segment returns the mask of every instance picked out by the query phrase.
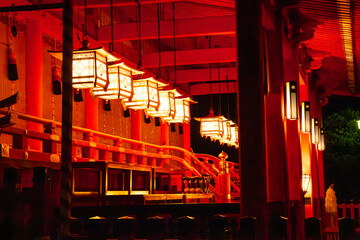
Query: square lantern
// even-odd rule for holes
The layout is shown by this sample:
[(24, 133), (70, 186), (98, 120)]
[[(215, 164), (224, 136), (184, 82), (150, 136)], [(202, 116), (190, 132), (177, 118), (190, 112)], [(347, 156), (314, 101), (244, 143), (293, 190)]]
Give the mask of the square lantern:
[(159, 94), (160, 102), (158, 109), (146, 109), (145, 112), (148, 116), (165, 118), (166, 117), (174, 119), (176, 114), (176, 102), (175, 98), (181, 96), (181, 95), (176, 89), (169, 86), (166, 86), (159, 90)]
[(234, 125), (231, 125), (231, 140), (230, 138), (231, 145), (236, 146), (234, 147), (238, 148), (238, 125), (237, 127), (234, 123)]
[(303, 192), (307, 192), (309, 191), (310, 181), (310, 174), (302, 174), (302, 186)]
[(195, 120), (200, 121), (200, 132), (201, 136), (207, 138), (208, 136), (212, 140), (214, 140), (222, 138), (223, 134), (223, 126), (222, 122), (223, 120), (222, 116), (215, 116), (212, 109), (210, 109), (210, 113), (208, 116), (199, 118), (195, 118)]
[(172, 119), (172, 117), (163, 117), (163, 121), (165, 121), (169, 123), (189, 123), (191, 118), (190, 113), (190, 103), (197, 103), (194, 101), (189, 97), (185, 98), (176, 98), (175, 101), (175, 115)]
[(123, 99), (132, 97), (133, 91), (132, 76), (135, 75), (143, 74), (143, 72), (131, 68), (127, 66), (122, 62), (113, 64), (109, 63), (108, 68), (109, 83), (106, 92), (104, 88), (93, 88), (93, 94), (97, 97), (108, 100), (115, 99)]
[(124, 99), (123, 104), (125, 108), (136, 109), (134, 110), (141, 109), (146, 109), (157, 110), (159, 106), (160, 102), (159, 93), (159, 87), (165, 86), (165, 84), (151, 77), (149, 78), (141, 79), (137, 79), (133, 80), (133, 96), (129, 99)]
[(313, 118), (312, 121), (312, 143), (314, 144), (318, 144), (320, 139), (319, 132), (320, 134), (319, 126), (319, 122), (318, 118)]
[(290, 82), (286, 82), (285, 89), (285, 96), (286, 114), (286, 118), (290, 120), (296, 120), (297, 118), (297, 85), (296, 81), (288, 81)]
[[(101, 46), (101, 48), (80, 50), (74, 50), (72, 60), (72, 83), (74, 88), (81, 89), (92, 88), (96, 87), (105, 89), (106, 90), (109, 84), (108, 73), (108, 61), (116, 61), (120, 59), (105, 51)], [(56, 51), (58, 52), (50, 52), (51, 55), (58, 59), (63, 60), (62, 52)]]
[(306, 101), (302, 101), (304, 102), (301, 102), (301, 128), (302, 132), (306, 133), (310, 133), (311, 131), (311, 125), (310, 108), (310, 103)]
[(318, 151), (324, 151), (325, 149), (325, 142), (324, 129), (322, 128), (320, 128), (320, 137), (318, 145)]
[(230, 145), (231, 135), (231, 126), (233, 123), (232, 121), (227, 119), (224, 116), (222, 121), (223, 127), (223, 135), (221, 139), (219, 139), (219, 142), (222, 144), (226, 144)]

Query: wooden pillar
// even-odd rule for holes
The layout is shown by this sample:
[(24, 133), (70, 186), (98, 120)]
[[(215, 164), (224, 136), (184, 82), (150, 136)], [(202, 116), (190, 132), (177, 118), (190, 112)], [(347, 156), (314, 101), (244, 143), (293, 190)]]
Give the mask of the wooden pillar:
[[(302, 169), (300, 145), (299, 122), (298, 120), (287, 120), (285, 116), (284, 122), (285, 150), (285, 155), (287, 167), (288, 195), (289, 202), (288, 215), (289, 220), (288, 223), (288, 232), (292, 239), (305, 239), (304, 224), (305, 209), (304, 205), (302, 187)], [(290, 81), (295, 81), (299, 83), (298, 51), (283, 33), (282, 35), (283, 50), (282, 53), (283, 61), (282, 65), (283, 69), (284, 83)], [(299, 96), (299, 91), (298, 91), (296, 96)], [(285, 97), (283, 95), (283, 101), (285, 101)], [(299, 107), (299, 97), (297, 99)], [(299, 110), (298, 115), (299, 117)]]
[[(28, 114), (37, 117), (43, 117), (43, 30), (42, 23), (41, 19), (29, 18), (27, 20), (26, 37), (25, 42), (26, 40), (26, 55), (25, 59), (26, 65), (26, 114)], [(43, 126), (40, 124), (31, 122), (27, 122), (27, 129), (32, 131), (43, 132)], [(37, 140), (29, 140), (28, 143), (30, 149), (35, 150), (42, 151), (42, 142)]]
[(86, 90), (85, 93), (85, 112), (86, 114), (85, 127), (92, 130), (98, 131), (99, 117), (99, 101), (97, 98), (95, 99), (94, 100), (89, 92), (89, 90)]
[(189, 151), (191, 151), (191, 136), (190, 127), (190, 123), (184, 123), (182, 124), (183, 130), (183, 148)]
[[(143, 110), (138, 110), (136, 111), (132, 109), (130, 110), (131, 120), (131, 139), (139, 141), (141, 141), (141, 131), (142, 131), (141, 127), (142, 118), (144, 114), (143, 115)], [(134, 154), (134, 156), (127, 156), (127, 162), (134, 164), (138, 163), (137, 162), (137, 158)], [(132, 149), (137, 150), (141, 149), (139, 148), (141, 147), (137, 144), (132, 145)]]
[(241, 188), (241, 212), (242, 216), (253, 216), (257, 218), (257, 239), (268, 239), (268, 227), (269, 221), (268, 217), (267, 200), (266, 165), (265, 138), (264, 107), (263, 63), (263, 42), (261, 12), (261, 0), (243, 0), (236, 2), (237, 30), (237, 42), (238, 86), (238, 103), (240, 143)]
[[(162, 145), (169, 146), (170, 142), (169, 135), (169, 124), (165, 122), (163, 123), (161, 123), (161, 139), (160, 144)], [(168, 149), (164, 149), (163, 152), (165, 154), (169, 154), (169, 150)], [(169, 159), (165, 159), (165, 162), (168, 163), (169, 161)]]
[(73, 43), (73, 7), (72, 0), (63, 0), (63, 67), (62, 65), (63, 74), (62, 80), (63, 84), (62, 109), (62, 134), (61, 157), (61, 182), (60, 205), (60, 213), (62, 218), (65, 223), (65, 228), (63, 232), (65, 234), (69, 234), (69, 226), (68, 221), (71, 215), (72, 191), (72, 114), (72, 103), (73, 99), (72, 80), (72, 65)]

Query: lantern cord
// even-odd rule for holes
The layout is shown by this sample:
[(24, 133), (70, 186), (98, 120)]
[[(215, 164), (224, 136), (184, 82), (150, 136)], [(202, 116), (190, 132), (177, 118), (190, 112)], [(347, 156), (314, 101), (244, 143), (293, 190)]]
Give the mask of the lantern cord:
[(218, 66), (218, 74), (219, 88), (219, 113), (218, 113), (220, 117), (221, 113), (221, 88), (220, 73), (220, 66)]
[(156, 77), (158, 79), (162, 78), (161, 77), (161, 44), (160, 39), (161, 41), (160, 28), (160, 3), (158, 3), (157, 6), (157, 12), (158, 28), (158, 71)]
[(139, 60), (138, 64), (137, 69), (142, 69), (142, 47), (141, 24), (141, 8), (139, 0), (136, 0), (136, 2), (138, 7), (137, 11), (138, 9), (138, 28), (139, 44)]
[[(212, 85), (212, 73), (211, 62), (209, 65), (209, 83), (210, 81), (209, 87), (211, 100), (210, 107), (210, 112), (213, 112), (213, 100)], [(211, 47), (211, 37), (209, 36), (205, 36), (209, 38), (209, 50)]]
[(174, 52), (174, 87), (175, 87), (177, 80), (177, 72), (176, 55), (176, 40), (175, 23), (175, 2), (174, 0), (172, 5), (173, 9), (173, 44), (174, 50), (173, 48)]
[(111, 43), (108, 45), (110, 45), (109, 47), (109, 51), (110, 53), (114, 51), (114, 36), (113, 27), (114, 29), (113, 22), (113, 0), (110, 0), (110, 9), (111, 25)]
[(84, 5), (85, 9), (84, 12), (85, 10), (84, 16), (85, 14), (85, 22), (84, 20), (85, 26), (84, 36), (86, 39), (87, 35), (87, 0), (84, 0)]
[(227, 108), (228, 118), (230, 121), (230, 99), (229, 88), (229, 84), (228, 75), (226, 75), (227, 91)]

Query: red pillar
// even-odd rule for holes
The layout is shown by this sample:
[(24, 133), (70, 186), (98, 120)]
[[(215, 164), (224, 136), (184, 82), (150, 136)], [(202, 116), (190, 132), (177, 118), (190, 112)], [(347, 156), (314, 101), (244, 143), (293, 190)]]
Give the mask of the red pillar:
[[(162, 145), (169, 146), (169, 124), (167, 123), (161, 123), (161, 139), (160, 144)], [(165, 154), (169, 154), (169, 150), (167, 149), (165, 150), (163, 150), (164, 155)], [(169, 161), (169, 159), (165, 159), (165, 162), (168, 163)]]
[[(97, 131), (98, 131), (99, 116), (98, 99), (93, 99), (89, 91), (90, 90), (85, 90), (85, 112), (86, 114), (85, 127), (92, 130)], [(95, 148), (91, 147), (87, 148), (83, 148), (83, 155), (88, 158), (93, 159), (98, 159), (98, 152)], [(86, 140), (92, 142), (97, 142), (97, 138), (95, 137), (94, 137), (93, 133), (91, 133), (84, 136), (85, 141)]]
[(85, 127), (92, 130), (98, 131), (99, 117), (99, 102), (97, 98), (94, 100), (89, 92), (89, 90), (86, 90), (85, 93), (85, 108), (86, 116)]
[(191, 138), (190, 127), (190, 123), (185, 123), (181, 124), (183, 125), (183, 148), (189, 151), (191, 151)]
[[(25, 60), (26, 64), (26, 113), (33, 116), (39, 117), (43, 117), (43, 38), (43, 32), (42, 23), (40, 19), (27, 19), (26, 40), (26, 56)], [(35, 140), (28, 140), (29, 149), (42, 151), (42, 142)], [(27, 129), (32, 131), (43, 132), (43, 126), (32, 122), (27, 122)]]
[[(142, 110), (138, 110), (136, 111), (131, 109), (130, 111), (131, 119), (131, 138), (134, 140), (141, 141), (141, 124), (143, 113), (143, 111)], [(136, 156), (134, 156), (127, 158), (127, 160), (130, 163), (135, 164), (137, 163), (137, 159)], [(139, 150), (139, 145), (136, 144), (131, 147), (136, 150)]]

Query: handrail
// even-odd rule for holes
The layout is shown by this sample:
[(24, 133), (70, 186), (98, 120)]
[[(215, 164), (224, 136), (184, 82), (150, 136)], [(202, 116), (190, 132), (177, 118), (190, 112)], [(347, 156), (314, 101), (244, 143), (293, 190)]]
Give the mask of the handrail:
[[(200, 153), (195, 153), (195, 157), (196, 156), (199, 158), (207, 158), (217, 162), (218, 164), (220, 161), (220, 159), (214, 156), (208, 154)], [(229, 164), (229, 166), (231, 166), (235, 167), (235, 166), (239, 167), (239, 164), (234, 162), (228, 161), (225, 162)]]
[[(199, 171), (193, 167), (191, 161), (195, 162), (197, 166), (200, 166), (203, 171), (211, 176), (217, 182), (217, 177), (212, 170), (207, 167), (203, 162), (198, 159), (194, 153), (182, 148), (174, 146), (162, 145), (158, 145), (135, 140), (113, 135), (76, 126), (72, 126), (72, 130), (84, 134), (92, 134), (93, 137), (100, 137), (109, 139), (123, 143), (129, 143), (133, 145), (138, 145), (139, 149), (145, 157), (153, 157), (150, 155), (155, 153), (149, 153), (145, 151), (146, 147), (155, 149), (158, 153), (167, 150), (173, 150), (182, 153), (184, 157), (184, 159), (173, 155), (167, 154), (167, 158), (180, 162), (194, 174), (197, 175), (201, 175)], [(34, 122), (40, 124), (52, 124), (56, 128), (61, 128), (62, 124), (59, 122), (38, 117), (35, 117), (30, 115), (15, 111), (9, 111), (12, 113), (17, 114), (18, 118), (23, 120), (28, 121)], [(140, 154), (135, 152), (137, 151), (132, 148), (131, 154), (135, 155), (140, 156)], [(3, 109), (0, 109), (0, 114), (4, 115), (8, 113)], [(88, 139), (80, 141), (87, 141), (92, 142)], [(209, 154), (212, 159), (216, 158), (210, 155)], [(231, 181), (232, 185), (235, 184)]]

